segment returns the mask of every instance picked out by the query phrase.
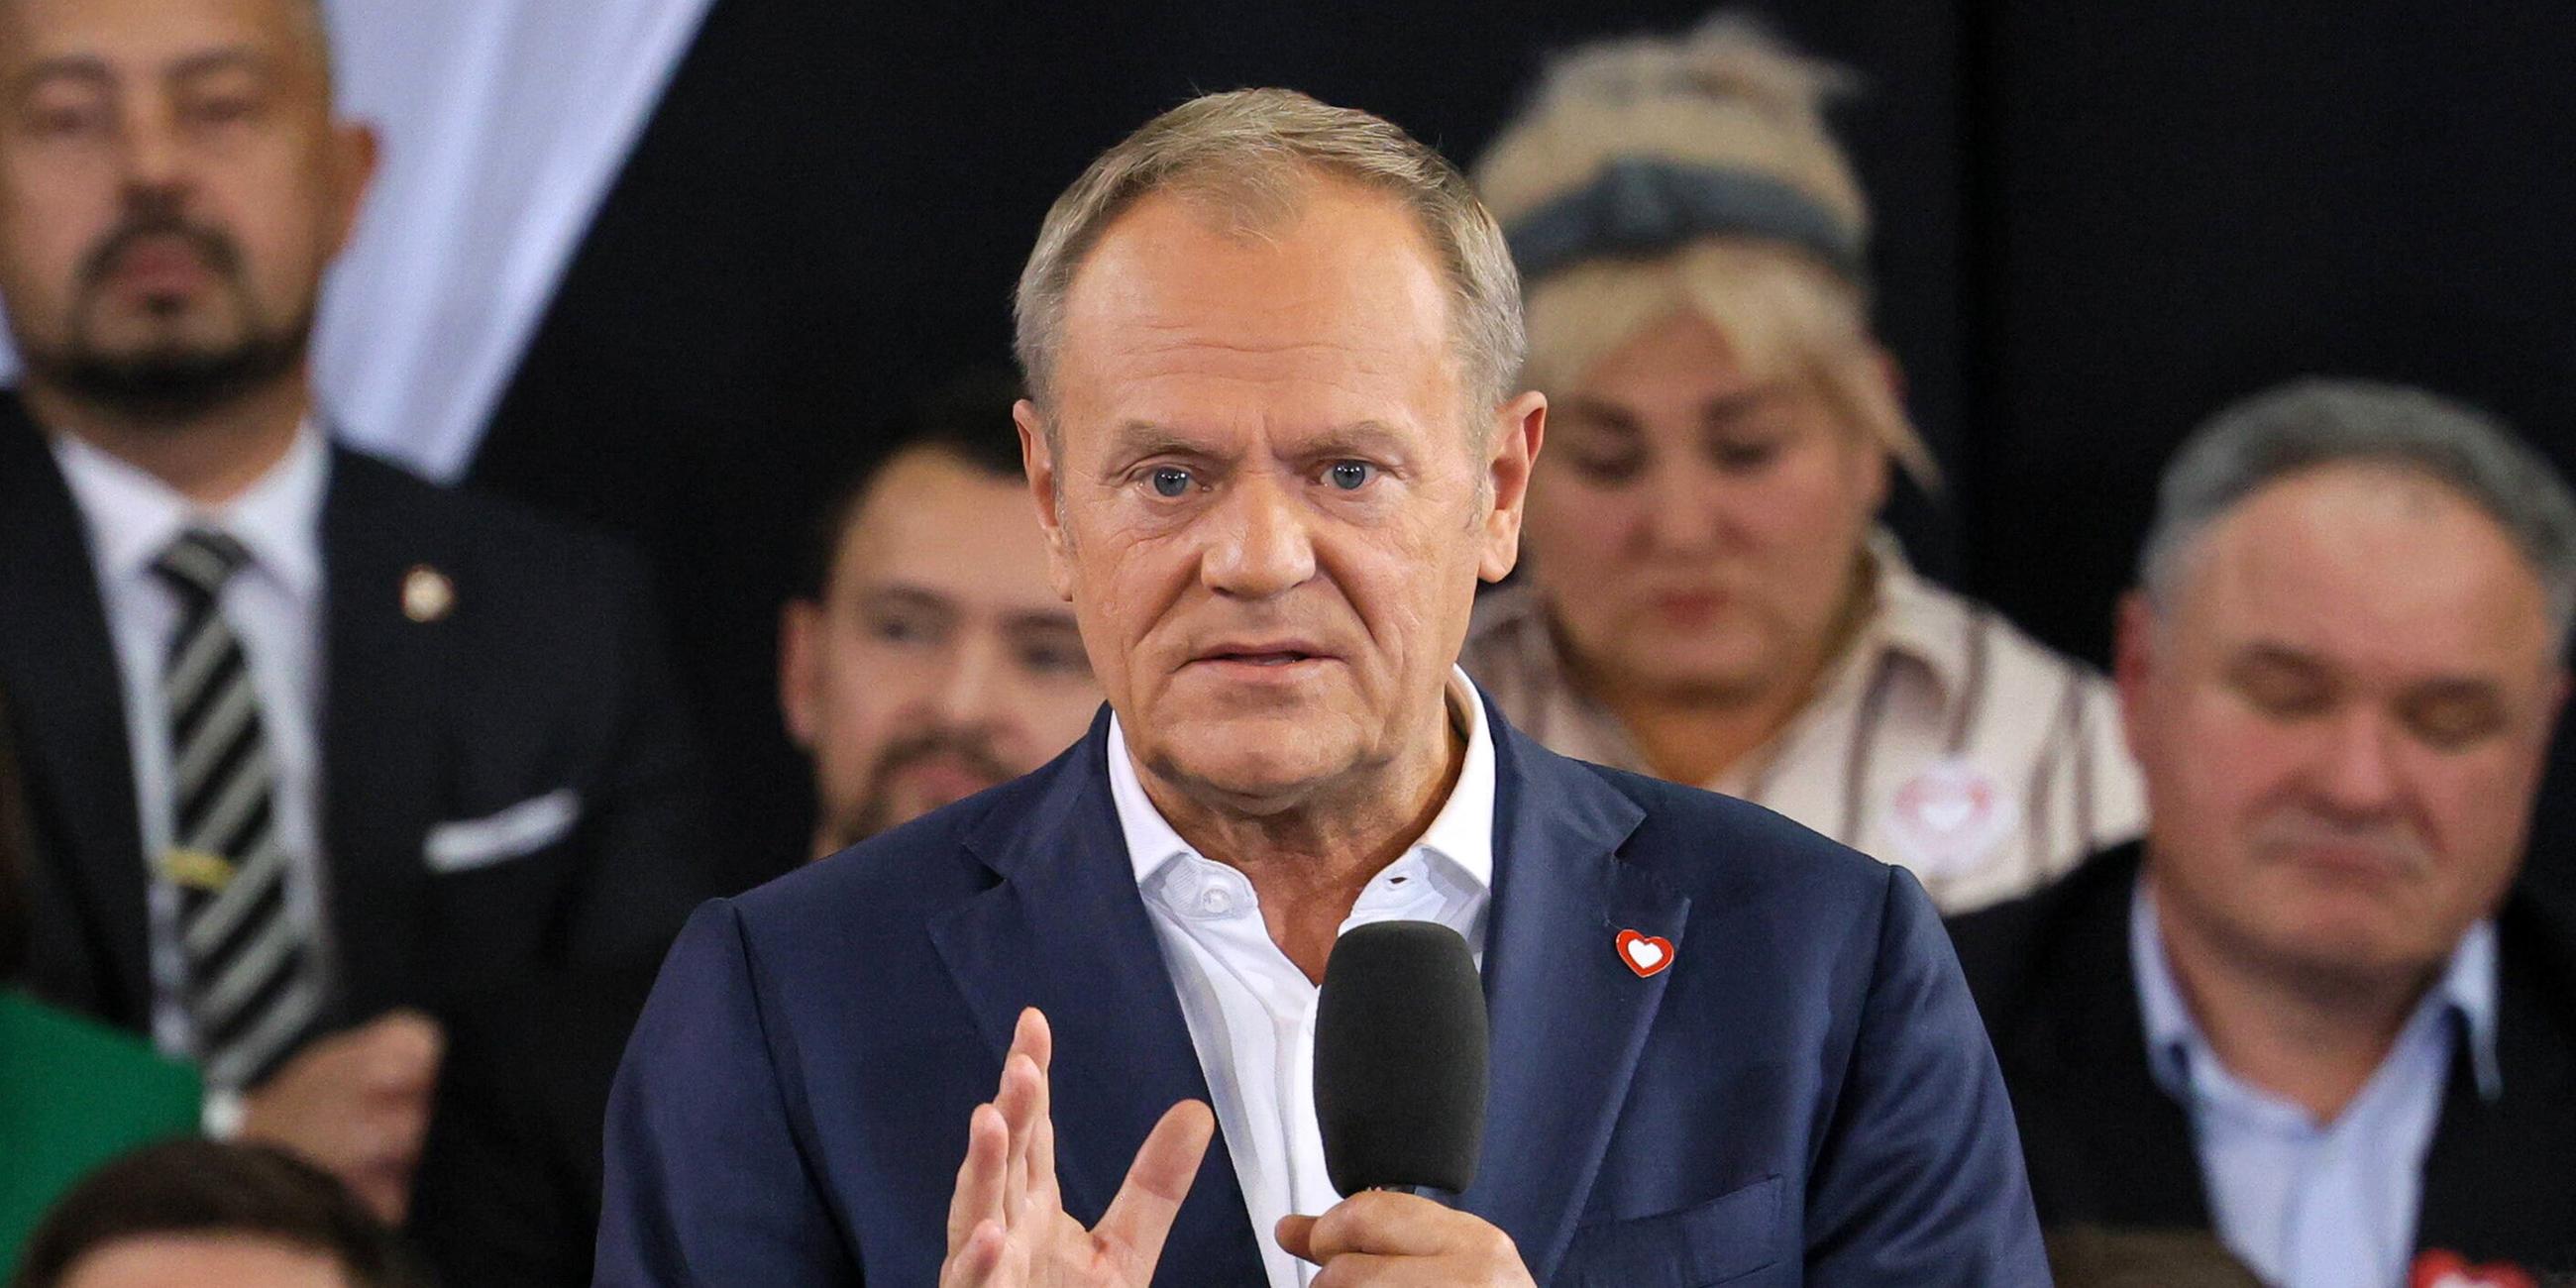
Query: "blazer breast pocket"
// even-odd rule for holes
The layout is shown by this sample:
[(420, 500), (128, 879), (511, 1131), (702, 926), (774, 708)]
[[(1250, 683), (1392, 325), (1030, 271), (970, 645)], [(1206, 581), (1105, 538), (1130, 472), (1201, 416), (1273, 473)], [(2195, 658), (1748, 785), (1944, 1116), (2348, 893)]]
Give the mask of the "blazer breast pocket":
[(439, 823), (430, 828), (423, 843), (423, 860), (432, 872), (442, 874), (466, 872), (534, 854), (568, 836), (581, 816), (580, 794), (568, 786), (525, 800), (482, 818)]
[(1672, 1212), (1585, 1224), (1577, 1229), (1556, 1282), (1580, 1288), (1702, 1288), (1731, 1282), (1776, 1264), (1782, 1256), (1782, 1177), (1771, 1176), (1706, 1202)]

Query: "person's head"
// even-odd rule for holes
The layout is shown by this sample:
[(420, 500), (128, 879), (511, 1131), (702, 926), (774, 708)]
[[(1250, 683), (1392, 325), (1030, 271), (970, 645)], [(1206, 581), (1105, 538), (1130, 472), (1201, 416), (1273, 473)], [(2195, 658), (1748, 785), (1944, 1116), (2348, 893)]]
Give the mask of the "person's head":
[(301, 378), (322, 275), (349, 235), (375, 159), (371, 134), (333, 117), (328, 49), (318, 0), (0, 0), (0, 271), (0, 292), (30, 386), (144, 423), (176, 423), (244, 394)]
[(335, 1178), (283, 1152), (263, 1146), (180, 1140), (137, 1150), (95, 1171), (55, 1203), (28, 1239), (13, 1288), (152, 1288), (183, 1283), (195, 1288), (425, 1288), (426, 1283), (392, 1231), (376, 1220)]
[(1092, 662), (1140, 765), (1195, 797), (1252, 810), (1287, 809), (1338, 786), (1356, 789), (1442, 735), (1441, 686), (1462, 645), (1477, 579), (1502, 577), (1516, 558), (1521, 493), (1541, 436), (1544, 400), (1512, 391), (1521, 352), (1516, 280), (1498, 229), (1453, 166), (1385, 120), (1281, 90), (1251, 90), (1200, 98), (1160, 116), (1098, 159), (1052, 208), (1019, 285), (1017, 342), (1032, 396), (1016, 411), (1058, 591), (1072, 600)]
[(1011, 414), (1019, 386), (1004, 373), (964, 375), (922, 401), (901, 444), (847, 484), (826, 509), (801, 592), (783, 610), (780, 703), (790, 734), (813, 758), (817, 803), (816, 858), (1033, 768), (1078, 739), (1101, 701), (1073, 617), (1049, 584), (1045, 551), (1027, 494)]
[(1631, 688), (1719, 695), (1768, 692), (1811, 669), (1850, 598), (1893, 460), (1931, 484), (1933, 463), (1902, 409), (1893, 362), (1872, 336), (1863, 260), (1870, 216), (1853, 171), (1825, 126), (1823, 106), (1849, 79), (1837, 68), (1798, 56), (1743, 18), (1718, 17), (1683, 38), (1626, 38), (1578, 48), (1556, 58), (1527, 107), (1478, 160), (1476, 182), (1509, 234), (1528, 295), (1530, 381), (1549, 397), (1555, 448), (1531, 485), (1527, 522), (1533, 574), (1561, 638), (1585, 670)]
[(2167, 470), (2140, 563), (2140, 585), (2120, 610), (2117, 671), (2129, 743), (2145, 773), (2150, 811), (2148, 854), (2161, 915), (2233, 958), (2289, 977), (2328, 983), (2423, 972), (2448, 954), (2471, 923), (2493, 911), (2517, 870), (2550, 732), (2566, 686), (2560, 655), (2576, 593), (2576, 503), (2549, 464), (2485, 416), (2415, 389), (2315, 379), (2270, 391), (2222, 411), (2186, 443)]

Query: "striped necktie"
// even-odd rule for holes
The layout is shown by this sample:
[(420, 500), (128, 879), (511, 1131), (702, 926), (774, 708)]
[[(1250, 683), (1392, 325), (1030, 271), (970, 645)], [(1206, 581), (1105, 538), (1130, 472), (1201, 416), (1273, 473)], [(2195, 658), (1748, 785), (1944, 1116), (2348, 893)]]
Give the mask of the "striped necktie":
[(174, 846), (164, 855), (161, 876), (178, 890), (178, 929), (186, 971), (185, 1003), (195, 1037), (195, 1052), (210, 1087), (239, 1090), (256, 1084), (311, 1032), (325, 997), (311, 930), (295, 914), (288, 890), (296, 875), (281, 845), (275, 819), (275, 771), (244, 649), (219, 608), (220, 589), (250, 558), (240, 542), (219, 532), (192, 528), (173, 542), (153, 565), (180, 604), (179, 622), (161, 686), (171, 732)]

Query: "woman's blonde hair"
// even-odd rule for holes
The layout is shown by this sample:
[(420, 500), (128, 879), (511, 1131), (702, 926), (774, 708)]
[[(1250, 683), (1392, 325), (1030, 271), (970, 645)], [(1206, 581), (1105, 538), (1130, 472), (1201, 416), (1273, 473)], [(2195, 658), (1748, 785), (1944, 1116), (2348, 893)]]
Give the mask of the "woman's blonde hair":
[[(1825, 126), (1824, 107), (1855, 84), (1851, 72), (1795, 52), (1749, 16), (1720, 13), (1679, 38), (1623, 38), (1581, 46), (1553, 58), (1529, 105), (1488, 148), (1472, 174), (1487, 205), (1510, 232), (1526, 218), (1598, 183), (1615, 167), (1645, 163), (1746, 178), (1792, 192), (1855, 248), (1866, 244), (1871, 214), (1850, 163)], [(1812, 377), (1842, 415), (1928, 486), (1937, 481), (1937, 467), (1878, 366), (1866, 282), (1805, 244), (1722, 227), (1642, 254), (1611, 246), (1525, 279), (1529, 380), (1541, 390), (1562, 390), (1642, 330), (1682, 310), (1716, 326), (1751, 374)]]

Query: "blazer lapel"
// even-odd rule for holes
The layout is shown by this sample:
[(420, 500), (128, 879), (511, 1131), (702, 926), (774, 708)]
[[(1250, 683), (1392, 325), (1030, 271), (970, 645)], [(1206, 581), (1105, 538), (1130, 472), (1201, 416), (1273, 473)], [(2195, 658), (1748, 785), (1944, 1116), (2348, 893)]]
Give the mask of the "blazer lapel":
[(1573, 1235), (1670, 973), (1640, 977), (1619, 957), (1615, 938), (1622, 929), (1668, 938), (1681, 953), (1689, 901), (1649, 872), (1619, 859), (1614, 852), (1643, 819), (1643, 810), (1591, 771), (1551, 754), (1512, 730), (1489, 701), (1496, 756), (1495, 890), (1484, 970), (1493, 1050), (1511, 1057), (1493, 1060), (1480, 1175), (1459, 1204), (1511, 1234), (1538, 1282), (1548, 1282)]
[(386, 486), (384, 465), (335, 446), (322, 524), (327, 626), (325, 688), (320, 725), (322, 831), (332, 887), (329, 902), (342, 983), (340, 1019), (354, 1022), (409, 991), (418, 966), (421, 907), (429, 877), (419, 851), (438, 801), (447, 797), (439, 754), (452, 618), (415, 622), (403, 612), (403, 580), (419, 565), (437, 566), (445, 552), (428, 525), (417, 520), (404, 489)]
[[(1089, 1224), (1105, 1211), (1145, 1135), (1168, 1107), (1185, 1099), (1210, 1100), (1198, 1057), (1128, 860), (1106, 774), (1106, 708), (1087, 738), (1045, 772), (1052, 778), (1027, 814), (993, 812), (969, 835), (967, 845), (1001, 879), (997, 885), (933, 922), (931, 935), (994, 1054), (997, 1072), (1022, 1007), (1038, 1006), (1050, 1020), (1056, 1047), (1050, 1088), (1058, 1127), (1058, 1168), (1068, 1210)], [(1212, 1144), (1167, 1243), (1157, 1280), (1172, 1283), (1261, 1283), (1265, 1273), (1222, 1132)]]
[(0, 400), (0, 689), (5, 689), (43, 850), (62, 872), (61, 888), (77, 907), (92, 964), (77, 972), (91, 978), (34, 981), (57, 998), (138, 1027), (148, 1021), (149, 997), (146, 858), (142, 849), (121, 679), (84, 524), (41, 434), (14, 399)]

